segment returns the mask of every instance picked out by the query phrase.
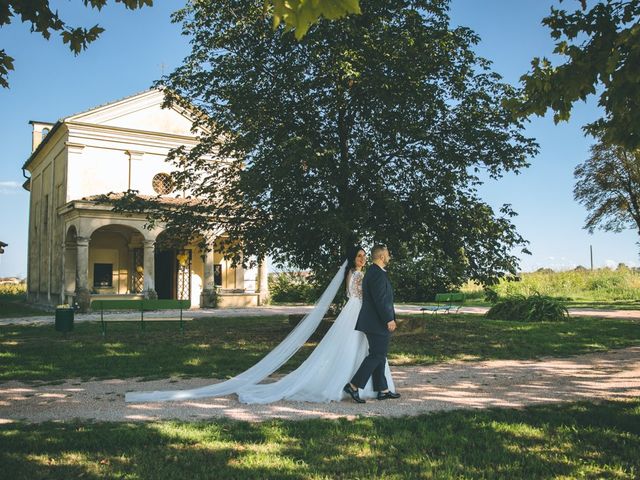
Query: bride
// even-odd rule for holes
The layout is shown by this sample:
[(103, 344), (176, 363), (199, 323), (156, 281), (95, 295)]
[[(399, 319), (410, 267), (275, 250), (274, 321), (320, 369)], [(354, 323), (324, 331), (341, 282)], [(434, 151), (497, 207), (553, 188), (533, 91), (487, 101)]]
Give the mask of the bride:
[[(220, 396), (236, 393), (242, 403), (269, 403), (281, 400), (320, 402), (338, 401), (347, 397), (342, 388), (351, 378), (367, 354), (368, 344), (365, 335), (354, 328), (362, 305), (362, 282), (364, 274), (362, 270), (366, 261), (365, 251), (359, 246), (350, 250), (346, 260), (313, 309), (282, 342), (253, 367), (230, 379), (216, 384), (189, 390), (142, 392), (129, 392), (124, 399), (128, 402), (165, 401)], [(298, 368), (276, 381), (269, 383), (260, 383), (281, 366), (304, 344), (316, 329), (336, 294), (344, 278), (348, 300), (332, 326), (311, 354)], [(361, 393), (361, 398), (375, 398), (377, 393), (372, 390), (371, 378)], [(389, 389), (395, 390), (388, 363), (384, 366)]]
[[(343, 388), (350, 380), (367, 354), (368, 344), (365, 335), (361, 332), (354, 329), (362, 303), (362, 291), (363, 269), (366, 259), (365, 251), (360, 247), (355, 247), (348, 255), (348, 264), (344, 274), (348, 300), (332, 326), (311, 354), (297, 369), (273, 383), (252, 385), (244, 387), (238, 391), (239, 400), (243, 403), (269, 403), (284, 399), (288, 400), (320, 402), (338, 401), (346, 397)], [(361, 393), (361, 398), (375, 398), (377, 393), (373, 391), (371, 378)], [(388, 364), (385, 368), (385, 375), (388, 380), (390, 390), (395, 391)]]

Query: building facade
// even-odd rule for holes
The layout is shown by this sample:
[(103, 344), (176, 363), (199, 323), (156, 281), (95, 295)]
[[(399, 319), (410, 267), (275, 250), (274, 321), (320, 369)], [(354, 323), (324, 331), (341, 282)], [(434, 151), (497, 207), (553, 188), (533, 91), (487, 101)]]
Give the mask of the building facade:
[(108, 205), (95, 201), (99, 195), (135, 189), (141, 196), (158, 197), (166, 203), (185, 202), (183, 193), (174, 191), (171, 179), (172, 165), (165, 161), (169, 151), (181, 145), (192, 147), (198, 142), (191, 130), (192, 122), (188, 112), (176, 107), (162, 109), (163, 92), (154, 89), (49, 123), (36, 121), (30, 122), (33, 128), (32, 153), (23, 167), (27, 179), (24, 186), (30, 193), (30, 207), (28, 261), (28, 295), (31, 302), (43, 304), (79, 303), (84, 310), (96, 298), (137, 298), (148, 297), (190, 299), (192, 307), (210, 306), (215, 298), (219, 307), (249, 306), (263, 304), (268, 295), (266, 262), (253, 269), (235, 268), (226, 260), (218, 244), (223, 232), (202, 252), (195, 244), (172, 250), (162, 247), (163, 226), (146, 229), (144, 215), (117, 213)]

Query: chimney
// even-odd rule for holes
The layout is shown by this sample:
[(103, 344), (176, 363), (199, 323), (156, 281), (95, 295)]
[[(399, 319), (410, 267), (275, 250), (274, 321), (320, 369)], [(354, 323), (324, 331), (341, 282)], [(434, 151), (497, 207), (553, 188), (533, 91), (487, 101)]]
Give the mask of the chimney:
[(46, 122), (31, 121), (28, 123), (32, 125), (32, 153), (37, 148), (52, 128), (54, 124)]

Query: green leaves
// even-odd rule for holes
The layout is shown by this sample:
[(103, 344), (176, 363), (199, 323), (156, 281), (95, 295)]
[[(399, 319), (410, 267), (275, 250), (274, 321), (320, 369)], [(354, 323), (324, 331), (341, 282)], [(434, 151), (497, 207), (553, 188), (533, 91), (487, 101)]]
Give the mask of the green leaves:
[(74, 54), (78, 55), (81, 51), (86, 49), (89, 43), (95, 41), (103, 31), (105, 30), (97, 25), (88, 30), (81, 28), (76, 28), (72, 30), (62, 32), (61, 34), (64, 44), (69, 44), (69, 47)]
[[(16, 0), (1, 0), (0, 5), (0, 26), (10, 24), (17, 15), (23, 23), (31, 23), (31, 32), (38, 32), (46, 39), (50, 39), (51, 32), (59, 32), (64, 44), (68, 45), (71, 51), (76, 55), (87, 48), (90, 43), (97, 39), (104, 30), (98, 24), (89, 29), (69, 26), (59, 16), (57, 11), (51, 10), (48, 0), (36, 0), (32, 1)], [(0, 86), (8, 89), (8, 72), (13, 69), (13, 58), (8, 56), (2, 49), (0, 55)], [(132, 10), (153, 5), (153, 0), (115, 0), (115, 3), (121, 3), (128, 9)], [(84, 6), (101, 10), (108, 0), (83, 0)]]
[(331, 20), (336, 20), (350, 14), (357, 14), (361, 13), (359, 0), (265, 0), (264, 5), (265, 14), (269, 9), (271, 5), (273, 9), (273, 27), (276, 28), (283, 22), (285, 26), (285, 31), (294, 31), (295, 37), (299, 40), (303, 38), (311, 26), (318, 21), (321, 16)]
[(13, 61), (14, 59), (6, 54), (4, 50), (0, 50), (0, 86), (5, 87), (3, 88), (8, 88), (8, 83), (6, 79), (9, 71), (14, 70)]
[(554, 67), (548, 59), (533, 59), (532, 70), (521, 78), (524, 85), (524, 96), (507, 105), (521, 118), (532, 114), (543, 116), (549, 108), (553, 111), (556, 122), (569, 120), (574, 103), (596, 93), (596, 88), (600, 89), (599, 105), (605, 109), (605, 116), (583, 127), (586, 132), (595, 136), (602, 136), (607, 143), (620, 145), (631, 150), (640, 147), (640, 0), (608, 0), (595, 3), (591, 9), (587, 10), (586, 0), (582, 2), (582, 9), (573, 12), (552, 8), (550, 15), (542, 22), (551, 29), (551, 36), (557, 41), (554, 53), (564, 57), (564, 63)]

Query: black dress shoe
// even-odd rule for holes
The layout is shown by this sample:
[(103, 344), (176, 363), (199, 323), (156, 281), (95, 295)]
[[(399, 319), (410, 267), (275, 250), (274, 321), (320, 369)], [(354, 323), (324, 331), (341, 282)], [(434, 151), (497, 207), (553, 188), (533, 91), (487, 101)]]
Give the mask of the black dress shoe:
[(366, 403), (366, 401), (360, 398), (359, 395), (358, 389), (353, 389), (349, 383), (348, 383), (344, 386), (343, 391), (350, 395), (353, 400), (358, 403)]
[(378, 392), (377, 396), (377, 400), (394, 399), (400, 398), (401, 396), (402, 395), (396, 392), (386, 391), (388, 392)]

